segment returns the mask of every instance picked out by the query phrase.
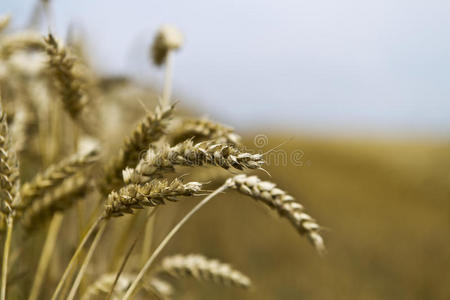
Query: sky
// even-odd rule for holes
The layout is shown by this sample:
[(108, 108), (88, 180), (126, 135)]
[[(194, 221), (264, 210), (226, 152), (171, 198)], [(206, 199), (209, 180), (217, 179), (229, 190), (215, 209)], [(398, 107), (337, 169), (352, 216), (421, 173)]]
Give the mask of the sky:
[[(175, 98), (181, 98), (185, 105), (196, 105), (201, 113), (241, 129), (281, 129), (288, 128), (292, 131), (331, 134), (385, 135), (450, 136), (450, 1), (382, 0), (373, 1), (353, 0), (318, 0), (314, 1), (288, 0), (230, 0), (226, 1), (208, 0), (175, 1), (124, 0), (52, 0), (52, 29), (64, 38), (70, 23), (85, 35), (92, 54), (93, 63), (102, 73), (131, 75), (141, 81), (160, 85), (163, 73), (149, 63), (148, 52), (153, 36), (161, 24), (174, 24), (185, 34), (185, 43), (174, 59), (174, 78)], [(0, 13), (9, 12), (15, 17), (13, 25), (19, 27), (26, 23), (36, 0), (1, 0)]]

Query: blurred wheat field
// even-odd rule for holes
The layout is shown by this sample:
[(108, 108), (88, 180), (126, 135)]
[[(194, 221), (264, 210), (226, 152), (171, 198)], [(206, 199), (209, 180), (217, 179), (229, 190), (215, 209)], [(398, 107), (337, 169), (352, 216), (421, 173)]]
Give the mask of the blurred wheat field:
[[(237, 298), (241, 299), (448, 299), (450, 295), (450, 244), (447, 238), (450, 225), (450, 178), (448, 171), (450, 164), (450, 144), (424, 141), (379, 141), (340, 139), (323, 139), (297, 138), (283, 147), (286, 151), (302, 149), (305, 161), (311, 161), (311, 166), (297, 167), (293, 166), (269, 168), (271, 175), (279, 180), (279, 185), (299, 196), (300, 201), (317, 214), (317, 218), (326, 221), (323, 225), (328, 229), (325, 233), (328, 251), (325, 257), (317, 257), (304, 241), (296, 239), (296, 235), (283, 220), (275, 220), (266, 217), (267, 212), (253, 202), (229, 195), (215, 200), (185, 228), (183, 233), (169, 248), (196, 251), (200, 248), (215, 257), (229, 257), (254, 279), (255, 289), (249, 293), (229, 291), (213, 296), (223, 299)], [(190, 295), (183, 295), (182, 299), (210, 298), (215, 291), (209, 290), (210, 294), (194, 289)], [(287, 140), (287, 134), (269, 134), (271, 143), (269, 148)]]

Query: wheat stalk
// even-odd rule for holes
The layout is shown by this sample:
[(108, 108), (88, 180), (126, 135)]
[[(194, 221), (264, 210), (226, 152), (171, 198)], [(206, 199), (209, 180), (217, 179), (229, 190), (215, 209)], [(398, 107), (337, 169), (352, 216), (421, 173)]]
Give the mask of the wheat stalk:
[(294, 200), (294, 198), (281, 189), (277, 188), (274, 183), (267, 181), (261, 181), (257, 176), (237, 175), (229, 180), (230, 186), (240, 192), (251, 197), (256, 200), (260, 201), (278, 212), (282, 216), (288, 219), (291, 223), (302, 235), (306, 235), (309, 240), (319, 253), (324, 253), (325, 249), (323, 240), (319, 233), (320, 227), (312, 217), (305, 213), (302, 205)]
[(159, 104), (156, 108), (154, 113), (148, 113), (146, 117), (138, 124), (129, 137), (125, 139), (123, 147), (119, 151), (118, 156), (110, 162), (105, 172), (104, 182), (102, 186), (102, 190), (106, 195), (113, 188), (119, 187), (122, 182), (121, 177), (122, 170), (129, 166), (136, 165), (139, 159), (139, 155), (153, 143), (159, 140), (165, 134), (175, 105), (173, 105), (163, 109)]
[(215, 259), (209, 259), (202, 255), (196, 254), (190, 254), (188, 255), (176, 255), (164, 258), (158, 270), (157, 274), (166, 274), (176, 278), (187, 277), (192, 277), (198, 280), (207, 281), (244, 288), (247, 288), (252, 284), (249, 278), (240, 272), (234, 269), (228, 264), (223, 263)]
[(164, 171), (173, 171), (175, 166), (198, 166), (209, 165), (218, 166), (227, 169), (234, 168), (239, 170), (250, 169), (261, 169), (264, 162), (261, 154), (253, 154), (241, 151), (236, 146), (220, 144), (209, 142), (203, 142), (194, 144), (192, 140), (188, 140), (172, 147), (165, 145), (158, 149), (149, 149), (139, 163), (135, 169), (125, 169), (123, 175), (125, 182), (145, 182)]

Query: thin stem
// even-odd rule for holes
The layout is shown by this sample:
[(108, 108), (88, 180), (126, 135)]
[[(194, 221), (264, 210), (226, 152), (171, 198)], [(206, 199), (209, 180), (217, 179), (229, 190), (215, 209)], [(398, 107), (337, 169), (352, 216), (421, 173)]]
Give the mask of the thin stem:
[(162, 99), (162, 104), (163, 108), (167, 108), (169, 105), (171, 96), (172, 82), (172, 77), (173, 59), (172, 50), (168, 50), (168, 51), (165, 62), (165, 70), (164, 81)]
[(145, 275), (156, 258), (172, 238), (178, 231), (196, 212), (213, 198), (220, 193), (224, 191), (229, 187), (228, 181), (225, 183), (205, 198), (200, 202), (174, 226), (170, 232), (166, 236), (152, 254), (138, 274), (130, 287), (127, 291), (123, 299), (124, 300), (129, 300), (134, 294), (137, 290), (137, 288), (144, 275)]
[(91, 259), (100, 240), (104, 232), (107, 223), (103, 223), (100, 227), (89, 249), (85, 259), (74, 282), (72, 287), (67, 298), (67, 300), (73, 300), (75, 296), (82, 279), (87, 269), (87, 267)]
[(37, 300), (39, 295), (42, 284), (44, 278), (51, 258), (56, 244), (56, 239), (60, 229), (62, 222), (63, 218), (63, 214), (57, 212), (53, 217), (49, 226), (47, 233), (47, 235), (38, 265), (33, 284), (28, 300)]
[(92, 225), (86, 234), (83, 239), (79, 244), (69, 263), (66, 268), (55, 290), (51, 299), (51, 300), (55, 300), (59, 298), (58, 297), (65, 282), (68, 276), (70, 271), (74, 265), (76, 261), (84, 246), (89, 238), (104, 219), (103, 217), (99, 217)]
[(141, 264), (144, 264), (151, 253), (151, 249), (153, 237), (154, 225), (156, 217), (155, 216), (154, 212), (157, 208), (156, 206), (151, 212), (148, 217), (146, 221), (145, 231), (144, 238), (142, 246), (141, 259)]
[(8, 216), (6, 221), (7, 225), (7, 229), (6, 238), (4, 246), (3, 258), (2, 267), (2, 277), (1, 286), (0, 299), (2, 300), (6, 300), (6, 292), (7, 280), (8, 264), (9, 254), (11, 243), (13, 224), (13, 217), (10, 213)]

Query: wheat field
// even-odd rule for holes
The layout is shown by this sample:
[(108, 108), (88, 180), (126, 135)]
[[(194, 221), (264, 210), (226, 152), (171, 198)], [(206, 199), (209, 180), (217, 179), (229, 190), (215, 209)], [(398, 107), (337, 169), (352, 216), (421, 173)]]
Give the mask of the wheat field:
[[(89, 64), (89, 54), (80, 40), (55, 36), (51, 31), (43, 33), (30, 28), (12, 29), (8, 27), (11, 15), (0, 19), (0, 127), (1, 275), (0, 300), (9, 299), (300, 299), (449, 299), (450, 247), (446, 237), (450, 222), (450, 174), (450, 142), (434, 140), (374, 140), (306, 137), (294, 132), (236, 132), (232, 127), (200, 116), (205, 112), (172, 96), (173, 64), (182, 48), (184, 38), (176, 27), (162, 26), (153, 41), (148, 41), (149, 62), (163, 69), (165, 76), (162, 88), (150, 88), (125, 77), (100, 76)], [(42, 0), (44, 10), (51, 3)]]

